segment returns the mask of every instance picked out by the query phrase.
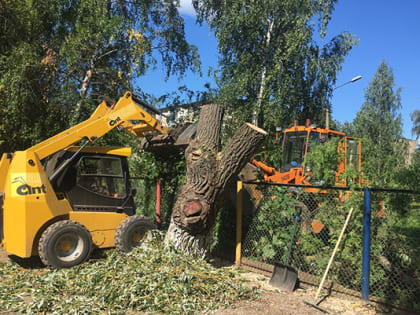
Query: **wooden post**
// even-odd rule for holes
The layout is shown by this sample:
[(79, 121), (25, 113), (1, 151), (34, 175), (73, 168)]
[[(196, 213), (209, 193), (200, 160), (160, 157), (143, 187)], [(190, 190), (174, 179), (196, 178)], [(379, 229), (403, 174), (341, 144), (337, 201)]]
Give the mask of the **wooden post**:
[(241, 258), (242, 228), (242, 201), (243, 189), (243, 185), (242, 181), (238, 181), (237, 184), (237, 210), (236, 231), (236, 256), (235, 262), (236, 266), (240, 266), (241, 262)]

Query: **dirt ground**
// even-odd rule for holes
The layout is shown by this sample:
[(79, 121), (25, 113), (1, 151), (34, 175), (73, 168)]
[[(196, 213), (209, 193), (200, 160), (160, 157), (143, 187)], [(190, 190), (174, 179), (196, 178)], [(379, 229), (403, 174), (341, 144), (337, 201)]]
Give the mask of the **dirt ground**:
[[(299, 288), (293, 292), (281, 291), (273, 286), (269, 285), (269, 278), (257, 273), (250, 272), (242, 273), (242, 277), (247, 281), (249, 286), (255, 286), (266, 290), (259, 299), (250, 301), (242, 301), (228, 308), (217, 311), (215, 315), (252, 315), (257, 314), (278, 315), (294, 315), (323, 314), (322, 312), (304, 303), (303, 301), (313, 302), (317, 288), (310, 286)], [(349, 315), (354, 314), (364, 314), (368, 315), (385, 314), (392, 314), (407, 315), (413, 313), (395, 310), (390, 310), (383, 306), (372, 303), (366, 303), (359, 299), (341, 295), (340, 297), (334, 296), (327, 297), (318, 305), (331, 314)], [(0, 248), (0, 262), (6, 262), (9, 258), (6, 252)]]
[[(242, 276), (251, 282), (248, 283), (262, 288), (269, 292), (263, 293), (259, 300), (241, 302), (230, 308), (216, 312), (217, 315), (240, 315), (263, 314), (272, 315), (276, 314), (287, 315), (297, 314), (301, 315), (314, 314), (324, 314), (315, 308), (308, 305), (303, 302), (304, 300), (312, 303), (317, 289), (316, 287), (308, 286), (304, 288), (299, 288), (293, 292), (282, 291), (270, 285), (269, 284), (269, 278), (252, 272), (242, 274)], [(331, 314), (340, 314), (344, 315), (359, 314), (373, 315), (376, 314), (384, 314), (379, 309), (371, 304), (361, 301), (360, 299), (348, 297), (338, 297), (330, 296), (323, 301), (318, 305)]]

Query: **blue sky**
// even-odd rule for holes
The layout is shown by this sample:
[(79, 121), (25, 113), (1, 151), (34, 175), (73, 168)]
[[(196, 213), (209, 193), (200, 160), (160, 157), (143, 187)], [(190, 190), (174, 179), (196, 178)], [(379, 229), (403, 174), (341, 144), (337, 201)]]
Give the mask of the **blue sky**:
[[(345, 86), (336, 90), (331, 101), (333, 114), (333, 118), (341, 122), (353, 120), (364, 101), (364, 95), (367, 88), (382, 60), (386, 61), (393, 70), (396, 86), (401, 88), (402, 107), (401, 112), (403, 119), (404, 137), (412, 139), (410, 113), (416, 109), (420, 109), (420, 42), (419, 38), (420, 26), (420, 0), (341, 0), (337, 4), (328, 28), (326, 40), (344, 31), (348, 31), (356, 35), (359, 39), (359, 45), (354, 47), (346, 58), (337, 80), (337, 86), (358, 75), (363, 75), (362, 79), (356, 82)], [(206, 82), (213, 83), (212, 79), (207, 77), (207, 71), (209, 67), (217, 67), (218, 60), (217, 47), (217, 41), (207, 27), (200, 27), (195, 24), (194, 12), (188, 0), (182, 0), (180, 11), (185, 20), (185, 30), (188, 41), (198, 47), (203, 67), (203, 77), (190, 73), (182, 81), (172, 78), (165, 82), (163, 72), (159, 69), (150, 72), (138, 81), (139, 86), (146, 92), (157, 96), (174, 91), (181, 85), (185, 85), (192, 90), (202, 90)]]

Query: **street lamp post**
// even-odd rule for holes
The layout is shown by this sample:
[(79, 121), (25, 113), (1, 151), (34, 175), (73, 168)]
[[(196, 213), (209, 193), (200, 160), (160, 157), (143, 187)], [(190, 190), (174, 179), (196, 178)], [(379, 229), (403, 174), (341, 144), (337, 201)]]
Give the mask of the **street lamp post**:
[[(332, 92), (333, 92), (337, 89), (342, 87), (350, 83), (356, 82), (357, 81), (361, 79), (362, 77), (363, 76), (359, 75), (340, 85), (333, 88)], [(326, 108), (326, 125), (325, 123), (326, 129), (329, 129), (329, 103), (328, 101)]]

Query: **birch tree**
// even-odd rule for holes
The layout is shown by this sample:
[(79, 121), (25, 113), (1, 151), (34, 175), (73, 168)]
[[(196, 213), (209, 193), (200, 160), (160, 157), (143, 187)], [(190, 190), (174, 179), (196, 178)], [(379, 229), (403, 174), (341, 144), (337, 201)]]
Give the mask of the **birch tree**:
[(242, 121), (251, 121), (270, 132), (276, 127), (289, 123), (294, 119), (310, 118), (319, 124), (324, 118), (322, 113), (329, 98), (338, 73), (345, 57), (356, 42), (356, 38), (351, 34), (346, 32), (339, 34), (327, 42), (324, 37), (336, 1), (330, 0), (277, 1), (273, 0), (263, 1), (252, 1), (238, 0), (232, 1), (196, 0), (192, 2), (197, 11), (199, 23), (208, 23), (218, 40), (219, 52), (221, 56), (219, 67), (215, 72), (215, 77), (220, 88), (218, 101), (237, 113), (234, 117)]

